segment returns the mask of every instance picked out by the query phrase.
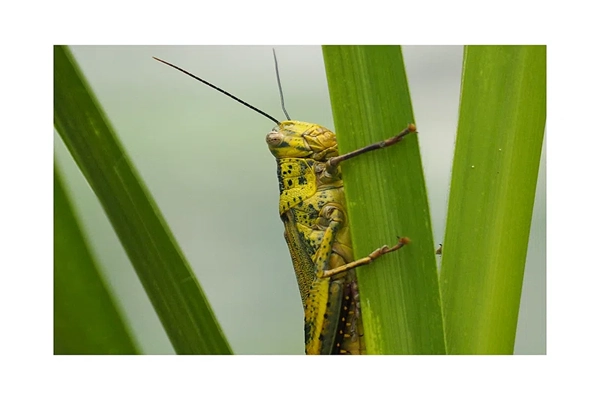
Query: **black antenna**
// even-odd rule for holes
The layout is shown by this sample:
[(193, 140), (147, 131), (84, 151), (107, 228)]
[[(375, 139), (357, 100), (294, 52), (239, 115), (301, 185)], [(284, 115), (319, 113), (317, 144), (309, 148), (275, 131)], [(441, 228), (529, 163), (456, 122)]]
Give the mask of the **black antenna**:
[(198, 77), (183, 69), (163, 60), (156, 57), (152, 57), (156, 60), (178, 70), (195, 79), (216, 90), (237, 101), (247, 107), (255, 111), (273, 121), (278, 125), (280, 125), (279, 121), (270, 115), (263, 111), (253, 106), (237, 97), (214, 85), (209, 82)]
[(291, 120), (285, 108), (284, 101), (284, 97), (282, 89), (282, 85), (281, 85), (277, 59), (276, 54), (274, 48), (272, 49), (274, 58), (276, 74), (278, 85), (280, 96), (282, 109), (288, 120)]

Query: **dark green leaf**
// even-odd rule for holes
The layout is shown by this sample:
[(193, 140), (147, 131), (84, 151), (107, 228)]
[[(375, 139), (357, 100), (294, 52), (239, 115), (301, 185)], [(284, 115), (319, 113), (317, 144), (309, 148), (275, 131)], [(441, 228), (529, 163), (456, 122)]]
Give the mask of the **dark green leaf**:
[(54, 50), (54, 125), (73, 157), (100, 201), (130, 259), (177, 353), (182, 354), (230, 354), (231, 350), (199, 285), (180, 249), (163, 219), (158, 208), (142, 182), (112, 129), (108, 120), (100, 108), (67, 48), (57, 45)]
[(55, 163), (54, 180), (54, 354), (135, 354), (139, 352), (98, 270), (81, 230), (62, 181), (61, 175)]

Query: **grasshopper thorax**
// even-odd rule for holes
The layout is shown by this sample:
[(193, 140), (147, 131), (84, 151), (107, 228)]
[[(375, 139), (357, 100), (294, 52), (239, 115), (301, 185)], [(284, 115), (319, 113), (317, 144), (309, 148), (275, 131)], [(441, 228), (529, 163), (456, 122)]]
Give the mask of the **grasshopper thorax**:
[(287, 158), (309, 158), (318, 161), (323, 161), (338, 155), (338, 151), (336, 137), (334, 133), (328, 129), (316, 124), (298, 121), (288, 121), (280, 122), (266, 137), (266, 141), (272, 154), (278, 159)]

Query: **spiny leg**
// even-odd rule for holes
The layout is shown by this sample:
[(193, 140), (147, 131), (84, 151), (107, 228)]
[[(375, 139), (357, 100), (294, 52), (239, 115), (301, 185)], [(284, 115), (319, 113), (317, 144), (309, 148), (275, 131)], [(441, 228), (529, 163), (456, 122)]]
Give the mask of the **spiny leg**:
[(392, 247), (384, 246), (375, 250), (371, 254), (367, 256), (349, 263), (329, 270), (323, 271), (321, 277), (326, 278), (349, 270), (360, 266), (370, 264), (376, 259), (383, 255), (400, 249), (405, 245), (410, 243), (410, 238), (403, 237), (398, 239), (398, 243)]
[(368, 152), (388, 147), (399, 142), (406, 136), (411, 133), (416, 132), (416, 126), (413, 124), (409, 124), (408, 127), (395, 136), (380, 142), (369, 145), (364, 147), (342, 155), (336, 157), (330, 158), (327, 162), (327, 171), (334, 171), (340, 163), (347, 160)]
[(348, 317), (349, 321), (342, 321), (349, 330), (349, 336), (352, 342), (355, 342), (359, 340), (359, 336), (363, 336), (363, 334), (358, 331), (358, 325), (361, 317), (360, 302), (360, 298), (357, 281), (354, 279), (349, 283), (348, 283), (346, 288), (344, 300), (354, 305), (354, 309), (348, 312)]

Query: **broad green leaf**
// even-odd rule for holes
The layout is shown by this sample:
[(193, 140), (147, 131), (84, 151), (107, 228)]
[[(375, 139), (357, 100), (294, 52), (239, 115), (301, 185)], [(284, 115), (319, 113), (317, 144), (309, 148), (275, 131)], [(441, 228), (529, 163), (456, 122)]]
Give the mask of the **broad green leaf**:
[[(376, 260), (372, 265), (358, 268), (362, 312), (364, 319), (367, 350), (370, 354), (445, 354), (437, 271), (426, 191), (418, 145), (418, 134), (411, 134), (395, 146), (369, 153), (343, 163), (342, 166), (355, 258), (363, 257), (385, 244), (394, 245), (398, 236), (408, 236), (413, 242), (401, 250)], [(412, 123), (418, 125), (413, 116), (401, 49), (399, 46), (324, 46), (323, 51), (340, 154), (392, 137)]]
[(465, 50), (459, 122), (453, 167), (442, 263), (441, 284), (448, 353), (453, 354), (512, 354), (514, 345), (525, 262), (546, 117), (546, 46), (467, 46)]

